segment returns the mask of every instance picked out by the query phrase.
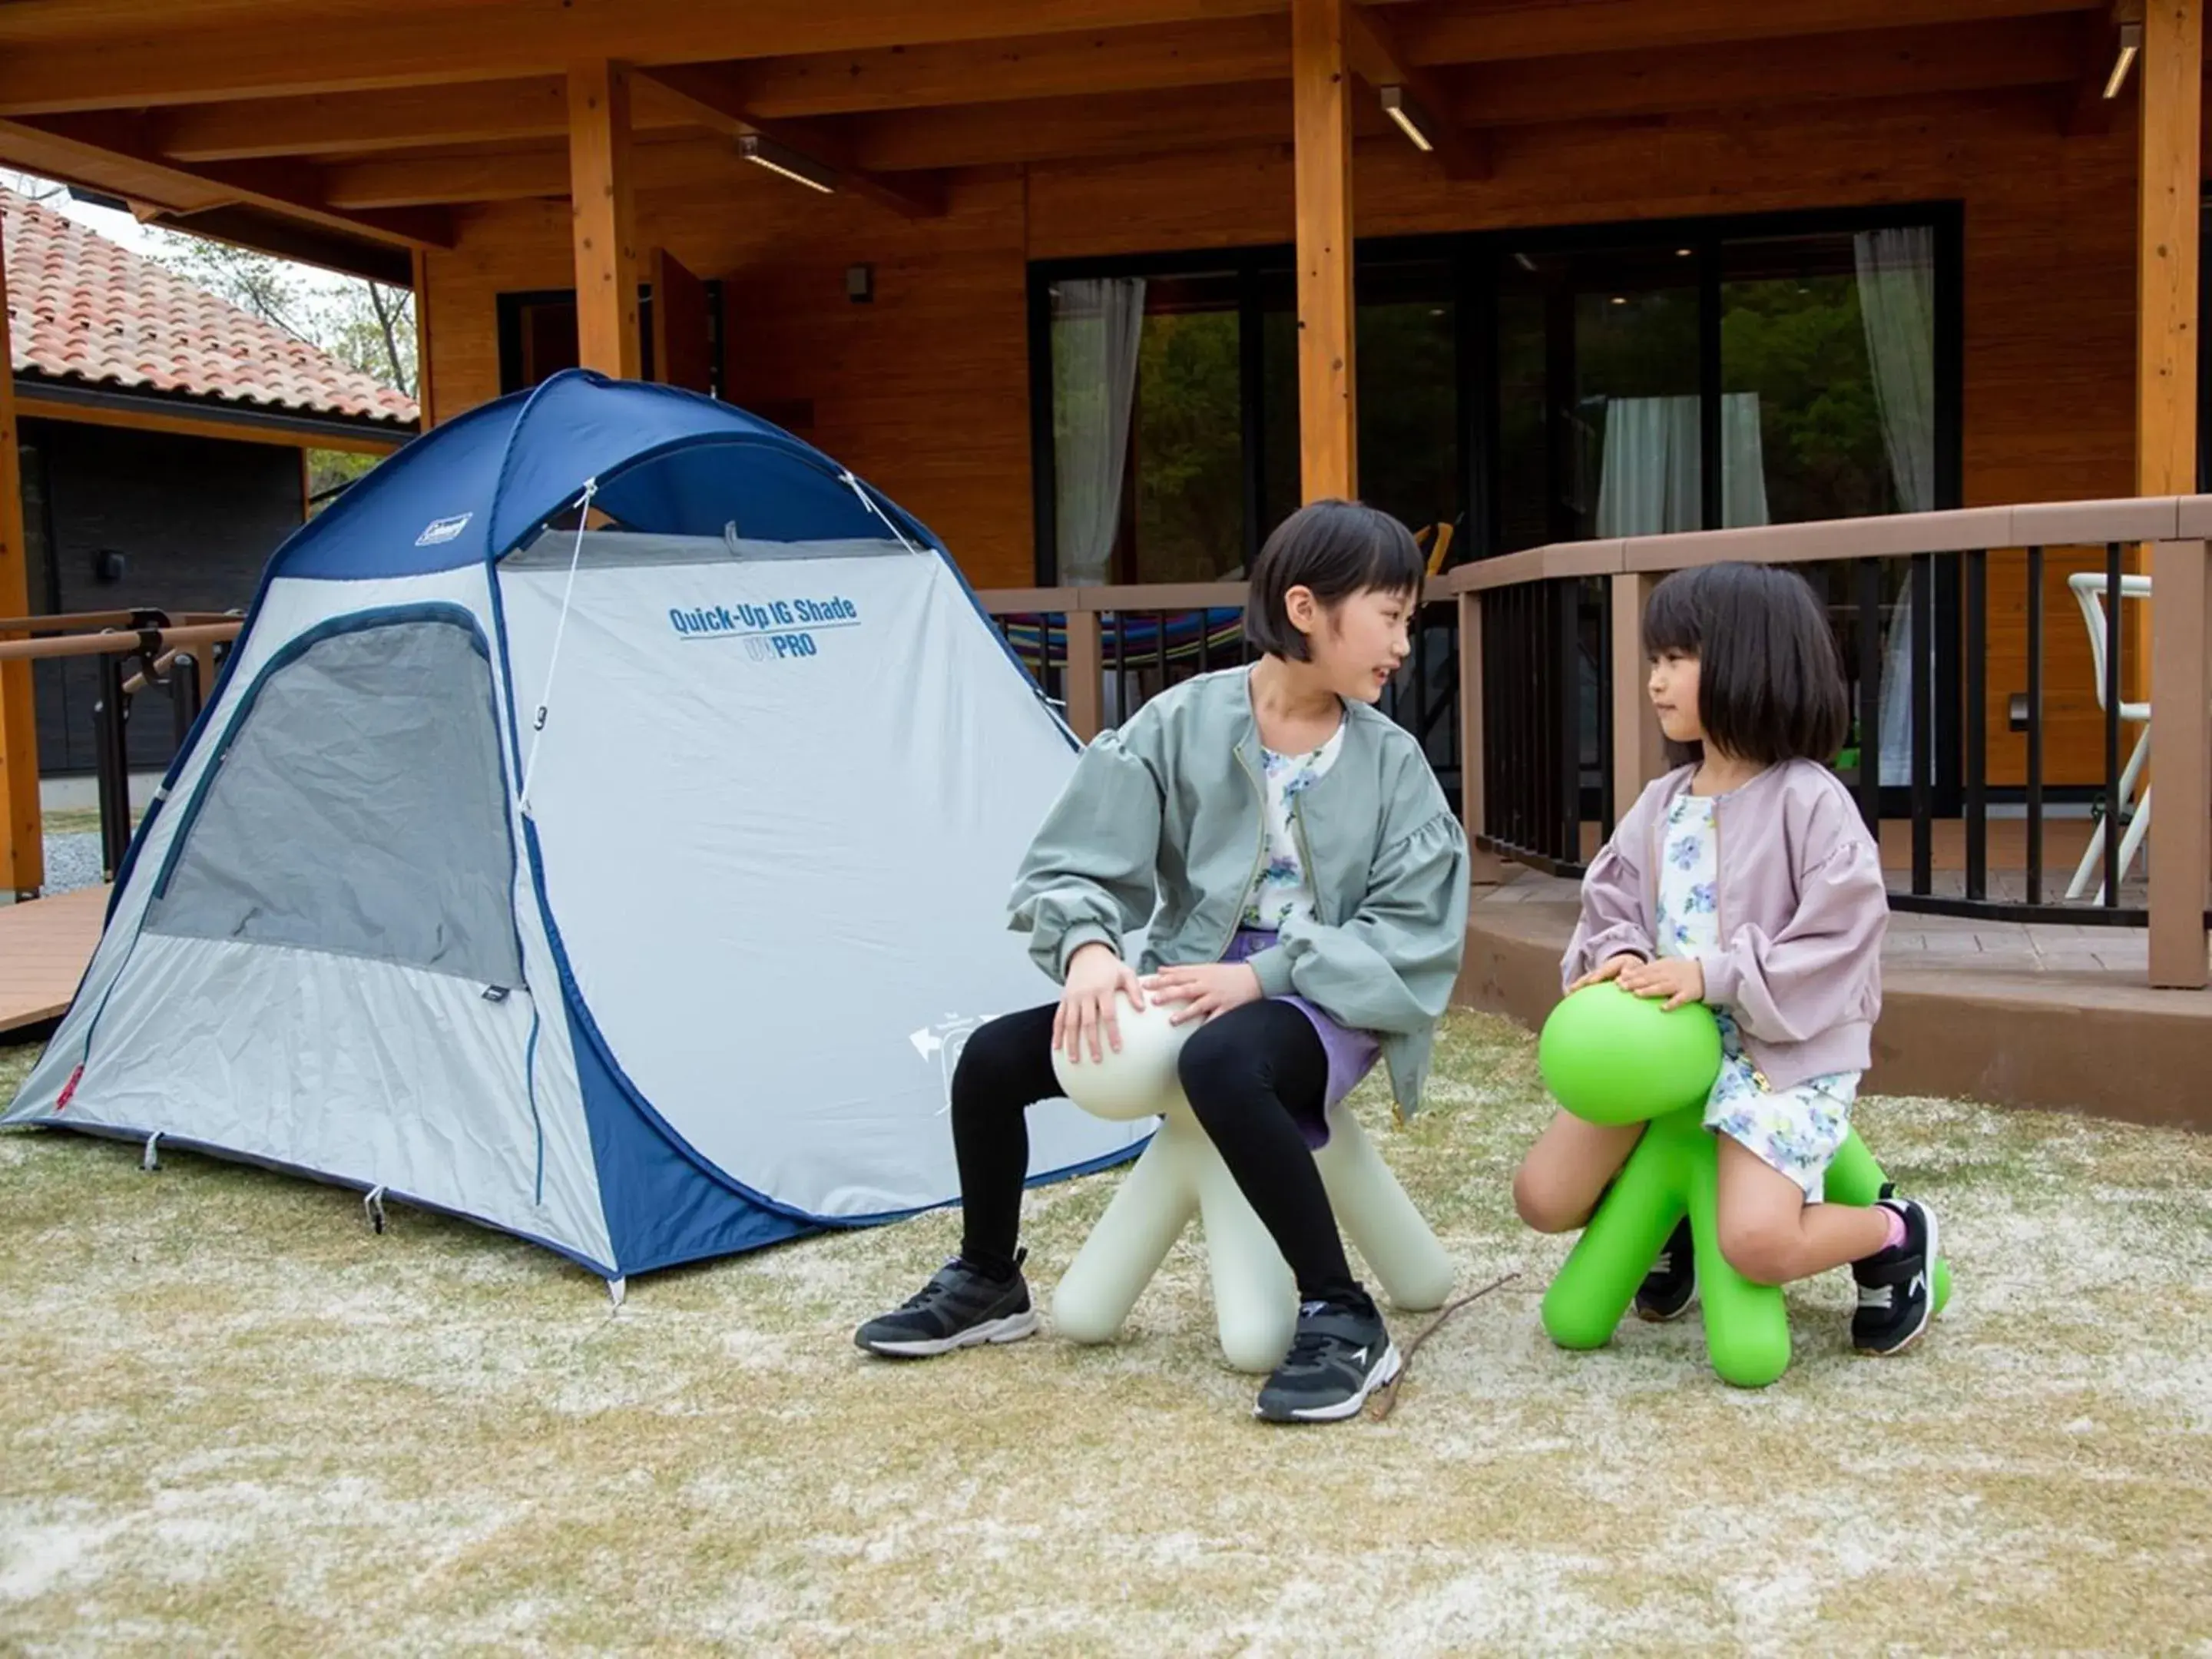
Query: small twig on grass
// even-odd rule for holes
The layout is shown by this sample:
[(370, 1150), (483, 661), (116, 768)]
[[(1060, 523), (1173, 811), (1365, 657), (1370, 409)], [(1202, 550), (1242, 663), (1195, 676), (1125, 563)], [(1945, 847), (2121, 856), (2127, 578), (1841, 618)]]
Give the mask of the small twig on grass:
[(1393, 1381), (1374, 1396), (1376, 1402), (1368, 1413), (1375, 1421), (1385, 1420), (1395, 1408), (1400, 1389), (1411, 1368), (1413, 1358), (1421, 1346), (1457, 1312), (1472, 1303), (1496, 1291), (1518, 1277), (1517, 1271), (1507, 1273), (1489, 1284), (1448, 1305), (1407, 1347), (1399, 1372)]

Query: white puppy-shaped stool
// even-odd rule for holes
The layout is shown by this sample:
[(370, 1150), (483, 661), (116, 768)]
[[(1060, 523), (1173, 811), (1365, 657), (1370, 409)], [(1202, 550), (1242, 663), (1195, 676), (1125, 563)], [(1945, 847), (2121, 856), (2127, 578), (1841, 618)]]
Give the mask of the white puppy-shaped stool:
[[(1194, 1212), (1201, 1215), (1220, 1341), (1229, 1364), (1247, 1373), (1270, 1371), (1285, 1358), (1294, 1335), (1298, 1299), (1291, 1270), (1189, 1107), (1178, 1081), (1179, 1053), (1199, 1024), (1173, 1025), (1174, 1006), (1153, 1002), (1136, 1011), (1125, 1004), (1117, 1011), (1121, 1048), (1073, 1060), (1056, 1049), (1054, 1066), (1060, 1086), (1078, 1106), (1103, 1118), (1129, 1121), (1158, 1115), (1164, 1121), (1055, 1289), (1052, 1309), (1056, 1330), (1079, 1343), (1103, 1343), (1112, 1339)], [(1314, 1155), (1334, 1214), (1393, 1304), (1413, 1311), (1433, 1310), (1447, 1300), (1455, 1278), (1450, 1259), (1352, 1115), (1339, 1106), (1328, 1115), (1328, 1142)]]

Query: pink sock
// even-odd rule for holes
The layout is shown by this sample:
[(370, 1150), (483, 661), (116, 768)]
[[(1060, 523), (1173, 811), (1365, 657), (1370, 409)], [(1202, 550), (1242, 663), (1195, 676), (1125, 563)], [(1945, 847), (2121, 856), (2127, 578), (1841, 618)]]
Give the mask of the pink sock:
[(1878, 1206), (1887, 1223), (1887, 1235), (1881, 1249), (1886, 1250), (1901, 1246), (1906, 1241), (1907, 1232), (1904, 1214), (1898, 1209), (1885, 1205)]

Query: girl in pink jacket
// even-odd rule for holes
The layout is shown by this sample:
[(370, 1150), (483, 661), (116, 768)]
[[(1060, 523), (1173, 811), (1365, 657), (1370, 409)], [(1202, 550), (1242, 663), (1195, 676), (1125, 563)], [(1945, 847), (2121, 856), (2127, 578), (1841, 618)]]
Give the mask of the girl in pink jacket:
[[(1724, 1057), (1704, 1120), (1719, 1139), (1718, 1215), (1722, 1253), (1748, 1279), (1777, 1285), (1850, 1263), (1861, 1290), (1852, 1340), (1862, 1352), (1895, 1354), (1923, 1334), (1932, 1312), (1930, 1275), (1938, 1248), (1936, 1219), (1923, 1203), (1889, 1196), (1869, 1208), (1823, 1203), (1824, 1172), (1843, 1141), (1880, 1006), (1880, 954), (1888, 910), (1878, 852), (1850, 794), (1827, 766), (1848, 731), (1846, 694), (1832, 632), (1809, 587), (1793, 572), (1724, 563), (1676, 573), (1657, 586), (1644, 621), (1650, 696), (1677, 769), (1646, 788), (1586, 874), (1580, 921), (1562, 967), (1567, 990), (1612, 979), (1641, 997), (1710, 1005), (1722, 1029)], [(1532, 1228), (1557, 1233), (1582, 1226), (1642, 1133), (1642, 1126), (1600, 1127), (1560, 1112), (1528, 1154), (1514, 1183), (1517, 1209)], [(1677, 1228), (1636, 1299), (1639, 1315), (1656, 1321), (1679, 1317), (1695, 1299), (1694, 1267), (1686, 1221)]]

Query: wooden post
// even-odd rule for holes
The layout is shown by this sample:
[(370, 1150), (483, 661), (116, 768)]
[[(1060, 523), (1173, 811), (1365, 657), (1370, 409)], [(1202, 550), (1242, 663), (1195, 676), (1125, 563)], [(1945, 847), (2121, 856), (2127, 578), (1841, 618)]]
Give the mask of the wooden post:
[(1078, 602), (1073, 599), (1065, 615), (1066, 655), (1063, 671), (1066, 720), (1077, 737), (1086, 743), (1097, 736), (1103, 726), (1103, 652), (1099, 612), (1078, 607)]
[(430, 289), (428, 255), (418, 249), (412, 255), (412, 280), (416, 343), (417, 358), (416, 400), (418, 406), (419, 431), (428, 433), (435, 422), (434, 388), (431, 355), (432, 347)]
[(1466, 591), (1458, 595), (1461, 760), (1462, 784), (1462, 827), (1468, 843), (1472, 880), (1476, 885), (1496, 885), (1507, 877), (1506, 861), (1477, 843), (1486, 832), (1485, 696), (1482, 636), (1483, 600), (1480, 591)]
[(1304, 500), (1356, 496), (1358, 484), (1352, 190), (1352, 87), (1346, 52), (1346, 9), (1352, 0), (1291, 0), (1301, 473)]
[[(18, 900), (36, 897), (43, 884), (43, 832), (31, 662), (0, 661), (0, 881)], [(31, 616), (27, 541), (25, 528), (4, 263), (0, 263), (0, 617)]]
[(1644, 573), (1622, 572), (1608, 577), (1611, 611), (1612, 769), (1615, 822), (1626, 814), (1644, 787), (1665, 770), (1663, 740), (1646, 690), (1649, 674), (1642, 642), (1642, 619), (1657, 578)]
[(2208, 674), (2208, 651), (2212, 651), (2212, 580), (2209, 580), (2205, 542), (2160, 543), (2152, 550), (2154, 651), (2152, 753), (2155, 774), (2148, 841), (2150, 983), (2156, 988), (2200, 988), (2208, 984), (2206, 913), (2209, 872), (2212, 872), (2212, 674)]
[(600, 60), (572, 69), (568, 77), (570, 179), (578, 316), (579, 362), (584, 367), (620, 379), (636, 379), (640, 373), (639, 276), (630, 162), (630, 77), (628, 66)]
[[(2138, 277), (2136, 410), (2137, 492), (2150, 496), (2193, 493), (2197, 486), (2197, 333), (2203, 0), (2150, 0), (2145, 9), (2140, 64)], [(2149, 684), (2153, 623), (2137, 614), (2130, 640), (2130, 694), (2140, 697)]]

